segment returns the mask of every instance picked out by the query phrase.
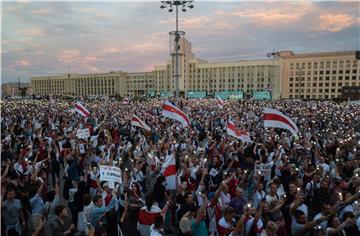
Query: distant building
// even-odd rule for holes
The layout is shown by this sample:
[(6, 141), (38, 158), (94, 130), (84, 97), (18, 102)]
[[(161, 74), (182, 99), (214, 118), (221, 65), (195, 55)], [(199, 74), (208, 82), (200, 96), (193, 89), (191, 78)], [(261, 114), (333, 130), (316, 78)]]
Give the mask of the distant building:
[[(212, 63), (196, 58), (191, 49), (191, 43), (185, 39), (181, 39), (179, 51), (179, 91), (182, 96), (201, 94), (211, 95), (222, 94), (226, 97), (249, 97), (258, 92), (265, 91), (270, 91), (272, 99), (285, 98), (326, 99), (341, 97), (341, 90), (343, 86), (360, 86), (360, 63), (355, 57), (355, 51), (300, 54), (295, 54), (291, 51), (281, 51), (276, 53), (274, 59), (260, 60), (247, 60), (230, 62)], [(53, 94), (70, 94), (83, 96), (98, 95), (111, 96), (115, 95), (137, 97), (148, 95), (153, 96), (158, 95), (175, 94), (175, 50), (171, 50), (169, 60), (163, 65), (155, 66), (152, 71), (131, 73), (123, 72), (115, 72), (96, 74), (73, 74), (31, 78), (31, 83), (34, 93), (42, 95)]]
[[(26, 95), (28, 94), (28, 90), (30, 90), (30, 83), (19, 83), (11, 82), (9, 83), (5, 83), (1, 85), (1, 96), (5, 97), (6, 96), (19, 96)], [(23, 91), (23, 93), (20, 92)]]
[(352, 87), (343, 87), (342, 90), (342, 99), (345, 100), (349, 99), (352, 100), (360, 100), (360, 86), (354, 86)]

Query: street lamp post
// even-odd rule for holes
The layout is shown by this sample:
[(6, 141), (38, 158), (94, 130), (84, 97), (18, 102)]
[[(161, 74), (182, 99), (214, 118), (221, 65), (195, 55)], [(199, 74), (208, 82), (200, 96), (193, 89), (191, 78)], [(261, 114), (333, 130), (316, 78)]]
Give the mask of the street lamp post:
[(185, 35), (185, 31), (179, 31), (178, 28), (178, 9), (180, 5), (182, 7), (182, 11), (184, 12), (188, 11), (185, 9), (188, 8), (192, 9), (194, 6), (192, 5), (193, 1), (192, 0), (180, 1), (172, 0), (174, 1), (161, 1), (161, 5), (160, 8), (162, 9), (169, 8), (168, 10), (170, 13), (173, 12), (173, 8), (175, 5), (176, 19), (176, 30), (174, 31), (169, 32), (170, 35), (174, 35), (175, 37), (174, 42), (175, 40), (175, 81), (176, 97), (178, 100), (179, 96), (179, 46), (179, 42), (181, 35)]
[[(271, 77), (270, 75), (271, 81), (271, 85), (270, 83), (271, 89), (271, 94), (273, 90), (272, 84), (273, 85), (274, 83), (275, 82), (271, 80), (275, 80), (274, 78), (275, 76), (275, 68), (274, 61), (275, 63), (275, 58), (278, 58), (279, 54), (279, 52), (274, 51), (270, 53), (267, 53), (267, 57), (271, 57), (272, 58), (272, 62)], [(273, 97), (273, 94), (270, 95)], [(281, 84), (280, 80), (279, 83), (280, 84)]]

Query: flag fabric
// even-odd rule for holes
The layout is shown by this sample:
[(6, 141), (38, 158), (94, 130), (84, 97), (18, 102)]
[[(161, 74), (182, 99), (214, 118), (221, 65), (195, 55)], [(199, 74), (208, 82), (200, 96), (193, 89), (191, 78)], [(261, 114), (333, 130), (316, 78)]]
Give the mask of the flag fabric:
[(164, 105), (163, 106), (162, 116), (178, 121), (183, 125), (181, 126), (186, 127), (190, 125), (190, 120), (188, 116), (182, 111), (174, 105), (168, 101), (165, 101)]
[(264, 108), (264, 127), (269, 127), (286, 129), (290, 131), (293, 135), (297, 135), (299, 131), (297, 126), (296, 125), (289, 117), (285, 115), (281, 112), (277, 110), (269, 108)]
[(223, 108), (224, 104), (224, 102), (218, 95), (217, 98), (217, 103), (220, 108)]
[(122, 101), (122, 103), (126, 105), (129, 104), (130, 100), (129, 98), (124, 98)]
[(147, 206), (143, 206), (140, 210), (138, 214), (139, 224), (141, 225), (145, 225), (149, 226), (153, 224), (155, 222), (156, 216), (157, 218), (160, 214), (161, 216), (161, 210), (156, 204), (152, 205), (150, 211), (148, 210)]
[(132, 116), (131, 125), (142, 128), (148, 131), (152, 130), (151, 129), (147, 124), (138, 117), (135, 115)]
[(226, 128), (227, 134), (240, 140), (243, 142), (251, 142), (251, 139), (249, 133), (245, 131), (241, 130), (235, 126), (234, 122), (230, 121), (227, 124)]
[(165, 178), (166, 180), (166, 189), (169, 190), (175, 190), (176, 188), (177, 173), (176, 168), (175, 156), (171, 154), (172, 155), (167, 155), (165, 161), (162, 166), (162, 170), (161, 172)]
[(81, 115), (85, 117), (89, 116), (90, 114), (90, 112), (85, 108), (87, 107), (83, 106), (80, 102), (77, 102), (75, 105), (75, 111)]

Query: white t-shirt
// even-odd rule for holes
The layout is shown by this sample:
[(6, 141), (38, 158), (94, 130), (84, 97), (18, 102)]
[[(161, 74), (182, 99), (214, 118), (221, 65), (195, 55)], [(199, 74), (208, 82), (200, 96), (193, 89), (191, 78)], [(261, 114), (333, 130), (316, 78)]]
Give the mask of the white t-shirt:
[(223, 206), (228, 205), (231, 199), (231, 195), (228, 193), (224, 194), (226, 193), (222, 192), (220, 194), (220, 199), (221, 207), (225, 207)]
[[(327, 227), (328, 221), (323, 221), (318, 225), (321, 226), (322, 229), (326, 229)], [(316, 220), (322, 217), (323, 216), (324, 216), (321, 212), (316, 215), (315, 216), (313, 220)], [(317, 226), (315, 227), (314, 228), (314, 229), (318, 227)]]
[(159, 233), (155, 228), (154, 230), (154, 225), (152, 225), (150, 229), (150, 236), (163, 236), (163, 234)]
[(279, 198), (276, 193), (273, 197), (268, 194), (266, 196), (266, 201), (270, 206), (271, 202), (276, 201), (280, 200), (279, 199)]

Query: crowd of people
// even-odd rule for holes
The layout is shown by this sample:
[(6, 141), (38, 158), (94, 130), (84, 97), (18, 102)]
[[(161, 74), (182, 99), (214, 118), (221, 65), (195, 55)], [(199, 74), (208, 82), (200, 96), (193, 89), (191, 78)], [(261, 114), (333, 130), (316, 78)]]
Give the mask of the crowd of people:
[[(128, 235), (155, 236), (159, 235), (266, 236), (295, 236), (306, 235), (355, 236), (360, 234), (360, 105), (345, 102), (285, 100), (271, 101), (226, 100), (223, 107), (218, 107), (216, 99), (179, 99), (171, 102), (187, 114), (192, 124), (185, 128), (178, 122), (161, 116), (163, 99), (155, 99), (131, 102), (82, 100), (82, 104), (91, 112), (86, 118), (73, 111), (73, 101), (52, 98), (39, 100), (1, 101), (1, 234), (9, 236), (18, 235)], [(298, 135), (293, 135), (285, 129), (265, 128), (263, 122), (263, 110), (266, 106), (281, 111), (295, 122), (299, 130)], [(249, 132), (252, 141), (242, 142), (228, 135), (225, 129), (228, 120), (232, 120), (240, 129)], [(100, 166), (112, 166), (121, 168), (121, 180), (117, 183), (101, 180)], [(170, 155), (175, 158), (176, 188), (169, 189), (164, 171), (165, 162)], [(152, 130), (146, 130), (130, 125), (133, 113), (142, 119)], [(91, 137), (79, 138), (76, 131), (88, 128)]]

